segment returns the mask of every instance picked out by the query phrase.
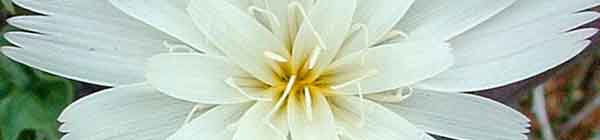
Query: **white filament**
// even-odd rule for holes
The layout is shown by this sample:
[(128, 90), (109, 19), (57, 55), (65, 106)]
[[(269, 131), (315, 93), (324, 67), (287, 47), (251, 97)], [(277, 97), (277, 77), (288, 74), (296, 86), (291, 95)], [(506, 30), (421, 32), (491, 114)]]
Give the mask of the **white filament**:
[(192, 109), (188, 114), (185, 120), (184, 119), (184, 123), (182, 127), (185, 126), (185, 125), (190, 123), (192, 119), (195, 114), (200, 108), (202, 106), (198, 105), (195, 105)]
[(308, 114), (306, 114), (309, 121), (312, 121), (313, 119), (312, 101), (311, 95), (309, 87), (304, 87), (305, 104), (306, 112)]
[(183, 50), (183, 52), (193, 52), (193, 50), (187, 46), (185, 45), (172, 43), (168, 41), (163, 41), (163, 46), (167, 48), (168, 49), (170, 53), (177, 52), (177, 50)]
[(319, 44), (319, 45), (317, 46), (322, 48), (320, 49), (327, 50), (327, 47), (319, 33), (316, 31), (315, 27), (310, 21), (310, 19), (307, 13), (303, 7), (302, 4), (297, 1), (293, 1), (295, 2), (291, 2), (288, 6), (288, 8), (292, 9), (293, 8), (297, 8), (299, 12), (300, 12), (304, 19), (306, 24), (310, 29), (315, 36)]
[(296, 75), (292, 75), (289, 80), (284, 90), (284, 92), (283, 94), (277, 102), (274, 107), (267, 115), (264, 121), (267, 125), (283, 137), (287, 137), (288, 136), (284, 134), (270, 121), (276, 112), (283, 104), (283, 103), (285, 100), (289, 95), (290, 94), (297, 77)]
[(377, 70), (373, 69), (358, 77), (349, 81), (339, 84), (331, 86), (330, 88), (335, 89), (340, 89), (347, 86), (354, 84), (369, 77), (376, 75), (378, 72)]
[[(401, 89), (397, 89), (393, 92), (390, 93), (376, 94), (370, 96), (367, 98), (381, 102), (393, 103), (397, 103), (402, 101), (406, 99), (414, 94), (414, 89), (410, 87), (406, 87), (408, 88)], [(404, 89), (407, 89), (408, 91), (409, 92), (405, 92)]]
[(318, 59), (319, 55), (320, 55), (322, 50), (320, 46), (319, 48), (318, 46), (314, 48), (312, 52), (309, 60), (309, 64), (308, 69), (312, 69), (316, 66)]
[(368, 46), (372, 45), (369, 40), (369, 31), (367, 26), (366, 25), (361, 23), (356, 23), (358, 24), (354, 24), (352, 25), (353, 31), (351, 32), (355, 33), (361, 30), (364, 30), (365, 34), (365, 38), (364, 43)]
[(281, 24), (276, 14), (268, 10), (264, 9), (254, 6), (250, 6), (248, 9), (249, 13), (253, 14), (257, 13), (261, 13), (265, 14), (269, 16), (269, 21), (273, 24), (278, 27), (281, 27)]
[(253, 99), (251, 100), (264, 101), (272, 101), (272, 99), (270, 98), (264, 98), (252, 96), (249, 94), (239, 86), (235, 83), (235, 81), (233, 77), (231, 77), (225, 80), (226, 84), (227, 84), (231, 87), (237, 90), (242, 94), (248, 98)]
[(266, 57), (270, 59), (274, 60), (278, 62), (288, 62), (288, 59), (282, 56), (271, 51), (266, 51), (262, 54)]
[(362, 88), (360, 82), (355, 85), (357, 85), (357, 89), (361, 104), (360, 102), (360, 118), (359, 127), (363, 127), (366, 122), (366, 109), (365, 100), (364, 96), (362, 92)]

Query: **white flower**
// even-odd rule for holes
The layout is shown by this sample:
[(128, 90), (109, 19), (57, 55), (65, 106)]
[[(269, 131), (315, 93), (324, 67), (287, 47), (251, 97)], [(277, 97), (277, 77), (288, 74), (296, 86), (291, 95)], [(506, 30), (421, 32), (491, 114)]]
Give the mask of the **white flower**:
[(525, 140), (529, 125), (526, 117), (508, 107), (481, 97), (459, 93), (495, 88), (531, 77), (558, 65), (573, 57), (591, 43), (586, 39), (598, 31), (590, 28), (571, 30), (600, 17), (597, 12), (579, 12), (599, 4), (598, 0), (467, 0), (463, 1), (435, 0), (168, 0), (14, 0), (18, 5), (46, 15), (14, 17), (8, 21), (13, 25), (33, 32), (11, 32), (5, 36), (19, 47), (2, 48), (2, 52), (17, 61), (52, 73), (77, 80), (114, 87), (79, 100), (65, 110), (59, 120), (64, 123), (60, 129), (67, 133), (62, 140), (158, 140), (162, 139), (177, 140), (197, 139), (212, 140), (363, 140), (434, 139), (426, 133), (458, 139), (491, 140)]

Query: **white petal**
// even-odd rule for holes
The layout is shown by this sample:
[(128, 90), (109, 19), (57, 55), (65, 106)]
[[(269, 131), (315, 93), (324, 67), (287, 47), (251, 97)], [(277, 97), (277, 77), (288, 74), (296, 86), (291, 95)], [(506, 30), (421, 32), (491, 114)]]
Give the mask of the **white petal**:
[(528, 132), (527, 128), (529, 121), (526, 116), (511, 108), (494, 101), (478, 96), (459, 93), (442, 93), (431, 91), (419, 90), (415, 90), (414, 95), (401, 102), (395, 103), (381, 103), (386, 107), (399, 114), (420, 128), (430, 133), (456, 139), (471, 139), (478, 140), (482, 139), (491, 140), (526, 140), (527, 136), (523, 134)]
[(410, 9), (406, 16), (400, 22), (396, 27), (398, 29), (407, 32), (411, 38), (433, 38), (443, 40), (448, 40), (472, 28), (493, 16), (509, 6), (517, 0), (468, 0), (459, 2), (444, 0), (428, 0), (426, 1), (416, 1)]
[[(510, 55), (524, 50), (533, 45), (555, 39), (566, 34), (565, 32), (569, 31), (584, 24), (592, 21), (600, 17), (600, 14), (595, 12), (585, 12), (583, 13), (558, 15), (542, 19), (538, 21), (491, 33), (482, 33), (475, 35), (475, 31), (462, 35), (451, 41), (451, 43), (455, 49), (453, 53), (456, 57), (456, 66), (465, 66), (490, 61), (494, 59), (502, 59), (501, 57)], [(489, 28), (475, 28), (484, 30)]]
[[(368, 51), (364, 60), (366, 68), (373, 68), (378, 72), (373, 76), (365, 79), (360, 82), (364, 93), (368, 93), (379, 92), (394, 89), (411, 85), (423, 80), (430, 78), (442, 72), (448, 68), (453, 64), (453, 57), (446, 43), (426, 41), (414, 41), (386, 45), (373, 48)], [(342, 61), (350, 61), (354, 63), (360, 63), (360, 59), (356, 60), (357, 59), (348, 58), (348, 60), (339, 60)], [(344, 91), (353, 91), (355, 88), (346, 89), (345, 87)]]
[(230, 60), (262, 81), (272, 85), (278, 82), (274, 72), (269, 64), (270, 60), (263, 56), (265, 51), (271, 51), (289, 59), (289, 54), (282, 42), (267, 29), (247, 14), (236, 7), (226, 2), (219, 0), (207, 0), (201, 1), (193, 0), (190, 4), (187, 10), (197, 27), (206, 34), (206, 37), (214, 43)]
[(208, 111), (191, 122), (179, 130), (174, 134), (170, 136), (167, 140), (195, 140), (199, 139), (214, 140), (232, 140), (235, 132), (237, 128), (236, 124), (240, 118), (247, 109), (251, 107), (252, 103), (245, 103), (243, 104), (219, 105)]
[(299, 140), (337, 140), (339, 139), (337, 135), (336, 126), (332, 112), (332, 111), (327, 100), (324, 96), (319, 93), (313, 93), (312, 100), (313, 114), (312, 121), (307, 117), (305, 109), (304, 97), (300, 95), (296, 94), (291, 94), (288, 100), (288, 119), (290, 131), (292, 139)]
[(21, 16), (9, 19), (9, 23), (17, 27), (42, 34), (42, 35), (20, 32), (8, 34), (7, 38), (13, 43), (23, 48), (21, 49), (9, 49), (7, 55), (18, 61), (54, 74), (82, 81), (108, 86), (130, 84), (144, 81), (142, 64), (145, 59), (157, 53), (167, 51), (161, 44), (165, 41), (177, 42), (175, 39), (120, 12), (105, 0), (73, 0), (51, 1), (25, 0), (15, 0), (16, 4), (26, 8), (50, 16)]
[(565, 34), (547, 41), (535, 44), (520, 52), (482, 63), (470, 65), (453, 67), (442, 73), (417, 85), (417, 87), (439, 91), (455, 92), (476, 91), (498, 87), (529, 78), (548, 70), (565, 62), (578, 54), (590, 44), (590, 41), (584, 40), (597, 32), (597, 29), (582, 29)]
[[(403, 139), (410, 140), (426, 140), (431, 136), (427, 135), (422, 129), (416, 127), (410, 122), (404, 118), (382, 106), (374, 102), (367, 100), (362, 101), (357, 97), (345, 97), (342, 96), (338, 97), (332, 97), (334, 106), (332, 107), (334, 112), (335, 118), (338, 125), (342, 127), (342, 135), (347, 135), (356, 140), (371, 140), (375, 139), (382, 140), (399, 140)], [(361, 111), (365, 111), (364, 114), (364, 120), (361, 120)]]
[[(575, 1), (561, 0), (517, 0), (514, 4), (495, 16), (462, 35), (460, 36), (478, 36), (487, 33), (493, 33), (529, 24), (539, 22), (546, 22), (546, 19), (553, 19), (567, 15), (571, 15), (577, 12), (600, 5), (599, 0), (579, 0)], [(567, 23), (567, 21), (562, 21)]]
[(237, 90), (226, 83), (227, 78), (238, 76), (239, 68), (225, 60), (223, 57), (212, 56), (199, 54), (183, 53), (174, 54), (163, 54), (152, 57), (149, 61), (146, 73), (148, 82), (159, 90), (170, 96), (180, 99), (195, 102), (210, 104), (225, 104), (245, 102), (251, 100)]
[[(286, 140), (289, 133), (287, 122), (287, 114), (281, 113), (275, 116), (274, 120), (267, 120), (267, 116), (270, 112), (275, 106), (274, 102), (256, 102), (244, 115), (240, 120), (238, 129), (234, 136), (233, 140)], [(275, 128), (270, 127), (267, 123), (272, 123)]]
[[(335, 57), (349, 33), (353, 15), (355, 12), (356, 6), (356, 0), (328, 0), (326, 1), (319, 1), (308, 11), (308, 19), (305, 19), (300, 27), (299, 31), (293, 46), (293, 56), (292, 60), (296, 60), (293, 64), (293, 69), (298, 69), (302, 66), (304, 61), (296, 61), (299, 60), (304, 60), (308, 58), (315, 47), (321, 47), (325, 48), (319, 56), (315, 68), (317, 72), (324, 69)], [(309, 24), (313, 24), (312, 28)]]
[(173, 36), (199, 50), (212, 54), (219, 54), (220, 52), (206, 40), (202, 33), (194, 24), (186, 12), (185, 8), (188, 6), (189, 0), (109, 0), (113, 5), (128, 14), (168, 34)]
[(406, 13), (409, 9), (412, 4), (413, 4), (414, 0), (357, 0), (358, 4), (357, 3), (358, 7), (353, 19), (353, 23), (365, 24), (369, 31), (369, 43), (375, 43), (384, 37), (396, 24)]
[(61, 140), (107, 140), (105, 139), (118, 140), (147, 139), (164, 139), (173, 133), (182, 126), (187, 115), (191, 111), (195, 104), (174, 99), (162, 94), (151, 87), (144, 84), (134, 84), (105, 90), (91, 95), (77, 101), (65, 109), (59, 118), (59, 121), (65, 123), (61, 126), (60, 130), (67, 133)]

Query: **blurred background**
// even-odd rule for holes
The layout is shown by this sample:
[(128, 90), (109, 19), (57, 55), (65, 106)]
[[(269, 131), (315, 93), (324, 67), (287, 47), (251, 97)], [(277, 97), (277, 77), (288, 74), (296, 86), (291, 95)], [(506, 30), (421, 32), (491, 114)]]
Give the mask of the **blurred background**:
[[(530, 135), (530, 140), (600, 140), (600, 53), (598, 37), (594, 37), (596, 43), (588, 48), (583, 54), (561, 66), (539, 76), (504, 87), (490, 90), (472, 93), (491, 98), (511, 106), (521, 111), (532, 119), (532, 131)], [(14, 62), (0, 54), (0, 140), (58, 140), (62, 134), (57, 131), (59, 125), (56, 120), (63, 108), (77, 99), (106, 88), (98, 86), (68, 80), (39, 71)], [(2, 7), (0, 11), (0, 33), (19, 30), (6, 24), (6, 19), (13, 16), (35, 14), (15, 6), (8, 0), (0, 0)], [(11, 45), (4, 38), (0, 36), (0, 46)], [(600, 20), (585, 26), (600, 27)], [(600, 7), (594, 10), (600, 11)]]

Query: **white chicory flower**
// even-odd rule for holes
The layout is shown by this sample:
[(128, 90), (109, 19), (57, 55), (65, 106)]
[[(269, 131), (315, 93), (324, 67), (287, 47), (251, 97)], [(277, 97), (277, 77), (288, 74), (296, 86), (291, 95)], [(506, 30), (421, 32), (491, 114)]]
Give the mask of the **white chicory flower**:
[(59, 130), (67, 133), (62, 140), (190, 140), (194, 139), (217, 140), (433, 140), (432, 134), (456, 139), (487, 140), (525, 140), (529, 125), (526, 117), (513, 109), (488, 99), (461, 93), (495, 88), (531, 77), (558, 65), (575, 56), (591, 43), (587, 39), (598, 31), (591, 28), (573, 29), (598, 18), (598, 13), (581, 11), (599, 4), (599, 0), (295, 0), (14, 0), (21, 6), (45, 15), (13, 17), (8, 23), (33, 32), (13, 32), (6, 34), (8, 40), (20, 47), (1, 48), (3, 53), (17, 61), (48, 72), (77, 80), (113, 87), (82, 99), (69, 106), (58, 120), (64, 123)]

